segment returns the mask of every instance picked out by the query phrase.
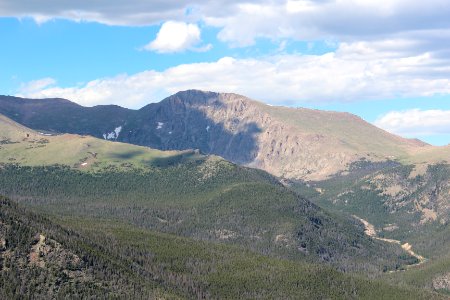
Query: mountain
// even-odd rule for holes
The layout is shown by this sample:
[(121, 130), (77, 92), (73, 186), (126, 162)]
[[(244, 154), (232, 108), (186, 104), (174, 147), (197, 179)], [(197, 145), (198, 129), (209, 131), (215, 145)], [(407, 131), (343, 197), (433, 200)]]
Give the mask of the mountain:
[(414, 162), (427, 155), (430, 151), (434, 153), (433, 160), (440, 160), (446, 157), (448, 149), (439, 150), (420, 141), (405, 139), (388, 133), (351, 114), (325, 111), (269, 106), (239, 95), (188, 90), (169, 97), (158, 103), (152, 103), (138, 110), (130, 110), (114, 106), (83, 107), (60, 99), (25, 99), (10, 97), (0, 97), (0, 112), (18, 122), (34, 129), (67, 133), (88, 134), (96, 137), (115, 140), (162, 150), (198, 149), (205, 154), (214, 154), (236, 163), (265, 170), (277, 176), (293, 179), (320, 180), (348, 169), (350, 164), (362, 160), (376, 161), (397, 160), (403, 162)]
[(280, 184), (276, 178), (263, 171), (238, 166), (215, 156), (201, 156), (194, 151), (174, 152), (164, 152), (142, 147), (75, 135), (44, 136), (1, 116), (0, 123), (2, 145), (0, 149), (0, 183), (0, 193), (44, 212), (63, 216), (99, 218), (110, 218), (132, 223), (137, 226), (198, 239), (238, 244), (258, 252), (296, 259), (303, 259), (331, 264), (345, 271), (358, 270), (378, 274), (387, 269), (397, 269), (414, 262), (414, 258), (408, 255), (398, 246), (380, 242), (365, 236), (362, 227), (357, 220), (329, 214), (307, 200)]
[[(307, 179), (323, 178), (346, 169), (349, 163), (365, 158), (373, 160), (384, 160), (393, 156), (402, 157), (412, 149), (419, 148), (426, 145), (416, 141), (403, 139), (389, 134), (350, 114), (304, 109), (298, 109), (268, 106), (239, 95), (194, 91), (179, 92), (157, 104), (151, 104), (141, 109), (140, 114), (130, 125), (125, 126), (126, 135), (121, 137), (124, 141), (139, 144), (161, 144), (164, 149), (195, 147), (206, 153), (214, 153), (235, 162), (263, 169), (277, 176)], [(148, 124), (164, 124), (159, 128)], [(138, 128), (136, 133), (133, 128)]]

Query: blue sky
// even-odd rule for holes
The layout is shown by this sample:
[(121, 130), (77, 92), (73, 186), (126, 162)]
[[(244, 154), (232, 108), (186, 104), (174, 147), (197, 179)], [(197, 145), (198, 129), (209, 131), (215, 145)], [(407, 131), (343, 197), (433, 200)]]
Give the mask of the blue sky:
[(63, 97), (86, 106), (111, 103), (137, 109), (148, 103), (157, 101), (177, 91), (191, 88), (238, 93), (274, 105), (284, 105), (352, 112), (391, 132), (410, 137), (416, 137), (436, 145), (447, 145), (450, 141), (450, 21), (450, 3), (442, 0), (431, 0), (427, 2), (399, 0), (383, 1), (368, 0), (312, 1), (305, 0), (253, 1), (147, 1), (79, 1), (75, 4), (43, 0), (35, 6), (21, 0), (8, 3), (0, 0), (0, 93), (29, 97)]

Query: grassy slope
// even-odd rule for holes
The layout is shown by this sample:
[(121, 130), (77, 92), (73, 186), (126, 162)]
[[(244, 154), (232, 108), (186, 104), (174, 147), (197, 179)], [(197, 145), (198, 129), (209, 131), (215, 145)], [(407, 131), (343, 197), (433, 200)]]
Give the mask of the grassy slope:
[[(270, 106), (235, 94), (220, 94), (226, 96), (239, 97), (250, 103), (260, 111), (269, 114), (271, 118), (293, 127), (299, 132), (313, 135), (329, 137), (323, 146), (325, 150), (335, 150), (335, 152), (345, 153), (359, 157), (366, 157), (369, 153), (372, 159), (377, 160), (388, 158), (398, 160), (403, 163), (414, 163), (421, 161), (437, 162), (443, 160), (447, 160), (450, 155), (450, 147), (434, 147), (415, 140), (407, 139), (391, 134), (368, 123), (356, 116), (348, 113)], [(49, 128), (49, 123), (62, 123), (57, 126), (63, 132), (76, 132), (81, 133), (90, 132), (96, 135), (112, 130), (114, 124), (124, 124), (135, 111), (111, 106), (102, 106), (90, 108), (83, 108), (67, 100), (60, 100), (51, 99), (35, 101), (26, 99), (3, 97), (2, 109), (6, 114), (23, 122), (29, 122), (29, 126), (35, 128)], [(59, 101), (59, 103), (50, 114), (33, 115), (34, 110), (39, 111), (44, 107), (49, 106), (52, 101)], [(108, 114), (113, 115), (117, 120), (111, 123)], [(60, 119), (61, 114), (68, 115), (68, 118)], [(64, 130), (66, 123), (71, 125)], [(190, 93), (189, 90), (178, 94)], [(23, 114), (18, 117), (19, 111)], [(191, 91), (200, 93), (200, 91)]]
[(352, 114), (346, 113), (299, 108), (295, 109), (285, 107), (269, 106), (259, 102), (252, 101), (253, 104), (257, 105), (260, 109), (279, 121), (295, 127), (299, 130), (306, 133), (322, 135), (335, 138), (335, 143), (325, 146), (360, 155), (370, 154), (377, 157), (393, 159), (405, 164), (418, 163), (422, 162), (433, 163), (450, 160), (450, 146), (439, 147), (427, 145), (417, 140), (411, 139), (406, 139), (387, 132), (366, 122), (362, 119)]
[(419, 141), (405, 139), (382, 130), (366, 122), (353, 114), (309, 109), (295, 109), (283, 107), (278, 107), (268, 106), (261, 103), (255, 102), (261, 109), (280, 121), (295, 127), (304, 132), (314, 134), (329, 136), (335, 138), (335, 144), (328, 147), (335, 147), (359, 154), (364, 154), (369, 153), (384, 157), (394, 156), (397, 158), (404, 158), (409, 156), (409, 152), (422, 147)]
[[(442, 276), (449, 276), (450, 272), (450, 256), (447, 252), (445, 257), (439, 258), (428, 263), (414, 268), (405, 272), (401, 272), (387, 275), (384, 281), (403, 286), (409, 286), (428, 289), (433, 289), (437, 288), (433, 286), (433, 280)], [(450, 295), (450, 287), (447, 282), (447, 288), (442, 288), (436, 289), (440, 292), (444, 294)]]
[(405, 163), (427, 163), (429, 164), (447, 162), (445, 163), (450, 163), (450, 145), (446, 145), (448, 146), (443, 146), (427, 147), (420, 149), (414, 153), (405, 160)]
[[(23, 126), (1, 115), (0, 116), (0, 154), (0, 162), (18, 163), (22, 165), (32, 165), (36, 166), (41, 165), (62, 164), (88, 170), (93, 170), (112, 165), (127, 169), (127, 165), (132, 164), (134, 168), (139, 168), (162, 164), (180, 160), (193, 159), (198, 159), (200, 156), (191, 151), (161, 151), (143, 147), (122, 143), (113, 143), (88, 136), (74, 135), (70, 134), (51, 136), (46, 136)], [(83, 167), (81, 163), (87, 163)]]

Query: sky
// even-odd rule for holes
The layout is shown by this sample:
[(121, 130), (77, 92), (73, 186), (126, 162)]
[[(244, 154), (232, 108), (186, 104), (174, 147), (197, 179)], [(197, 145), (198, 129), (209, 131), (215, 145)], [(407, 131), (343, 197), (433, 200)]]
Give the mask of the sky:
[(21, 0), (0, 0), (0, 94), (35, 98), (62, 97), (83, 105), (115, 104), (130, 108), (139, 108), (151, 102), (157, 102), (179, 90), (194, 89), (237, 93), (269, 104), (351, 112), (390, 132), (412, 138), (419, 138), (434, 145), (448, 145), (450, 141), (450, 0), (291, 0), (227, 1), (129, 0), (125, 1), (107, 0), (88, 1), (50, 0), (29, 1)]

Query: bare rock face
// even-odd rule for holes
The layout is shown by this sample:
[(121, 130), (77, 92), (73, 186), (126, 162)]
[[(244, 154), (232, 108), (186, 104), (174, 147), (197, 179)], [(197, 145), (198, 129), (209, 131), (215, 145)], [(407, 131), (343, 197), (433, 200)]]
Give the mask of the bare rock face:
[(241, 103), (225, 103), (221, 101), (219, 94), (193, 91), (182, 94), (177, 94), (164, 100), (160, 103), (148, 105), (140, 110), (135, 118), (124, 127), (124, 133), (118, 139), (123, 141), (165, 150), (199, 149), (203, 153), (219, 155), (236, 163), (245, 164), (252, 162), (255, 158), (257, 147), (255, 138), (260, 130), (257, 124), (239, 116), (239, 112), (245, 111)]
[(434, 289), (438, 290), (443, 289), (450, 290), (450, 273), (448, 273), (437, 277), (433, 279), (432, 285)]
[(38, 266), (42, 268), (46, 267), (47, 264), (55, 264), (61, 268), (65, 268), (70, 265), (73, 268), (81, 268), (81, 261), (79, 257), (75, 254), (67, 250), (60, 244), (57, 241), (50, 239), (40, 233), (35, 239), (36, 243), (32, 245), (28, 257), (29, 264), (32, 265)]

